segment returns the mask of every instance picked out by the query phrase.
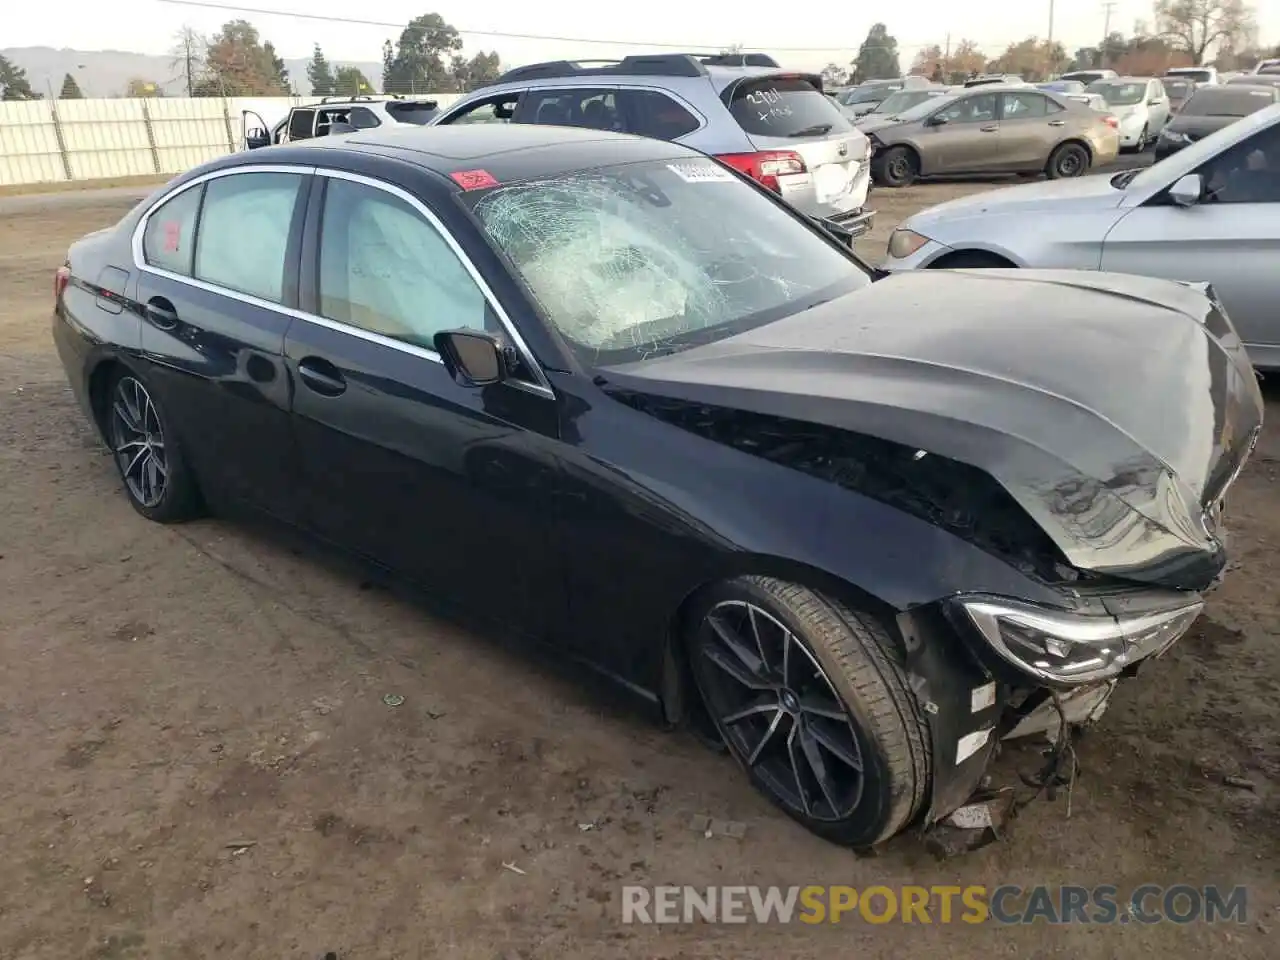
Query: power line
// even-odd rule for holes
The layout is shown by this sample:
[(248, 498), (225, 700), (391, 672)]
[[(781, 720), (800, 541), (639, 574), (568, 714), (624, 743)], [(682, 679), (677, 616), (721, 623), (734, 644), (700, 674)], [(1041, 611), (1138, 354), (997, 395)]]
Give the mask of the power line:
[[(748, 46), (737, 44), (680, 44), (639, 41), (516, 33), (501, 31), (455, 28), (459, 34), (494, 38), (584, 44), (622, 46), (634, 49), (642, 48), (665, 49), (681, 51), (716, 51), (736, 46), (746, 50), (785, 53), (832, 53), (860, 50), (865, 44), (856, 44), (828, 47), (802, 47)], [(383, 27), (401, 30), (407, 25), (403, 22), (393, 22), (236, 5), (206, 2), (202, 0), (158, 0), (163, 3), (231, 12), (283, 17), (352, 25)], [(935, 43), (907, 44), (897, 43), (896, 49), (916, 50), (937, 45)], [(973, 41), (979, 46), (994, 47), (1007, 45), (1007, 41), (986, 44)], [(880, 49), (873, 46), (866, 49)]]

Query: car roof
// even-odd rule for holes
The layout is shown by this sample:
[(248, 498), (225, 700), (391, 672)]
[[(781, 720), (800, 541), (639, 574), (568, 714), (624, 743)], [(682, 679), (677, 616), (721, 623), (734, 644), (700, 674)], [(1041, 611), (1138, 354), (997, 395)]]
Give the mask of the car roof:
[[(546, 176), (616, 163), (702, 157), (697, 151), (670, 142), (591, 129), (534, 124), (465, 124), (440, 126), (401, 125), (363, 130), (338, 136), (320, 137), (264, 149), (288, 151), (290, 160), (328, 165), (333, 154), (362, 154), (391, 158), (447, 177), (454, 173), (482, 169), (500, 181), (517, 180), (533, 176)], [(227, 165), (233, 165), (234, 160), (263, 162), (263, 150), (230, 154)]]

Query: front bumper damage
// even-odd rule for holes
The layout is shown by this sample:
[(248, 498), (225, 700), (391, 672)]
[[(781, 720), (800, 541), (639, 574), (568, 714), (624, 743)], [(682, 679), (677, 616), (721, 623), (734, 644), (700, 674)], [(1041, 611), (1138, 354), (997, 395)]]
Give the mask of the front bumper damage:
[[(903, 643), (908, 681), (927, 720), (931, 740), (933, 783), (929, 801), (919, 824), (936, 853), (946, 855), (972, 849), (996, 838), (1000, 820), (1009, 818), (1019, 806), (1008, 783), (991, 790), (989, 771), (1005, 741), (1040, 737), (1045, 743), (1048, 761), (1034, 778), (1022, 773), (1019, 786), (1031, 787), (1031, 797), (1068, 785), (1075, 772), (1074, 739), (1103, 716), (1120, 679), (1134, 676), (1145, 662), (1163, 656), (1185, 632), (1191, 621), (1187, 620), (1169, 636), (1142, 648), (1135, 644), (1133, 659), (1115, 658), (1111, 670), (1097, 676), (1081, 673), (1079, 683), (1038, 675), (1031, 664), (1019, 664), (985, 638), (981, 629), (965, 624), (956, 604), (950, 601), (900, 614), (897, 623)], [(1108, 598), (1104, 602), (1109, 609), (1121, 610), (1129, 602), (1138, 616), (1145, 605), (1140, 596), (1134, 600)], [(1199, 596), (1186, 606), (1199, 612)]]

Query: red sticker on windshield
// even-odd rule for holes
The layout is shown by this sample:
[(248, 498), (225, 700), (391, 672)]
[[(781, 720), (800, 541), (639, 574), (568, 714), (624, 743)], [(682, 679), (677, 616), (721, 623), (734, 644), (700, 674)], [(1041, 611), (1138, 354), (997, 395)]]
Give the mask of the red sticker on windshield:
[(162, 227), (164, 235), (164, 247), (167, 252), (175, 252), (179, 251), (181, 232), (181, 225), (180, 221), (174, 220), (163, 222)]
[(499, 182), (484, 169), (476, 169), (478, 170), (460, 171), (451, 174), (451, 178), (464, 190), (468, 191), (472, 190), (485, 189), (498, 186)]

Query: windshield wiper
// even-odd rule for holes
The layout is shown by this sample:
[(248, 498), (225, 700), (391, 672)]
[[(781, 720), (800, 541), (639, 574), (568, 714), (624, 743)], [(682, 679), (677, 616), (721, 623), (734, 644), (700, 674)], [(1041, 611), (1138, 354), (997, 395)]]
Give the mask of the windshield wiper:
[(787, 136), (794, 138), (810, 136), (820, 136), (829, 132), (834, 124), (828, 123), (816, 124), (812, 126), (792, 133)]

